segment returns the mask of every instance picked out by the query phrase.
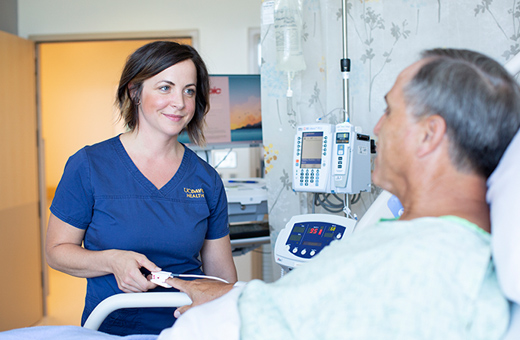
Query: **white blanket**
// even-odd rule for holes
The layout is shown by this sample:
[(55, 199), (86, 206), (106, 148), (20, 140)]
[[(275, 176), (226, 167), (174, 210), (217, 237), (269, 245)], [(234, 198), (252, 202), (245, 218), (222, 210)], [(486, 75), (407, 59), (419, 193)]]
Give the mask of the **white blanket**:
[(491, 260), (490, 235), (467, 221), (456, 217), (422, 218), (410, 221), (383, 222), (330, 245), (311, 261), (271, 285), (255, 280), (246, 285), (239, 300), (242, 339), (343, 339), (348, 340), (403, 339), (461, 339), (484, 340), (501, 339), (509, 319), (507, 302), (499, 289)]
[(189, 310), (178, 319), (172, 328), (168, 328), (162, 332), (157, 340), (183, 340), (187, 339), (194, 340), (238, 340), (240, 337), (239, 333), (240, 329), (240, 319), (237, 307), (237, 302), (243, 287), (234, 287), (230, 292), (220, 298), (200, 306), (195, 307)]
[(0, 340), (38, 339), (43, 340), (116, 340), (120, 339), (131, 340), (153, 340), (157, 339), (158, 335), (139, 335), (119, 336), (111, 335), (101, 332), (92, 330), (77, 326), (41, 326), (37, 327), (31, 327), (12, 330), (4, 332), (0, 332)]

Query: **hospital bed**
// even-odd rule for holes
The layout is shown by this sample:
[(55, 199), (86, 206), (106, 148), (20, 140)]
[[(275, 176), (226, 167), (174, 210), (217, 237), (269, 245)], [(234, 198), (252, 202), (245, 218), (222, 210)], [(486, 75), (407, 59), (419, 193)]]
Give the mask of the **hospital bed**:
[(4, 332), (0, 332), (0, 340), (7, 340), (32, 339), (56, 339), (79, 340), (116, 340), (120, 339), (131, 340), (156, 340), (159, 335), (147, 334), (140, 334), (124, 336), (111, 335), (98, 330), (105, 318), (113, 311), (124, 308), (157, 307), (179, 307), (184, 305), (191, 304), (191, 300), (186, 294), (178, 292), (170, 293), (123, 293), (114, 295), (104, 300), (96, 307), (87, 320), (83, 327), (75, 326), (43, 326), (22, 328)]

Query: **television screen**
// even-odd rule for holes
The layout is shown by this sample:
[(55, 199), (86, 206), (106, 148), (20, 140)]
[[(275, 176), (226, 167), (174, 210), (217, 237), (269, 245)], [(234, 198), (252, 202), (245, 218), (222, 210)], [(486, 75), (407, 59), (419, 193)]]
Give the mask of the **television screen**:
[[(205, 149), (234, 147), (245, 146), (259, 146), (262, 142), (261, 104), (260, 91), (261, 93), (260, 75), (210, 75), (210, 109), (206, 117), (206, 125), (204, 131), (207, 145)], [(186, 144), (191, 148), (199, 148), (190, 141), (186, 131), (178, 136), (179, 141)]]

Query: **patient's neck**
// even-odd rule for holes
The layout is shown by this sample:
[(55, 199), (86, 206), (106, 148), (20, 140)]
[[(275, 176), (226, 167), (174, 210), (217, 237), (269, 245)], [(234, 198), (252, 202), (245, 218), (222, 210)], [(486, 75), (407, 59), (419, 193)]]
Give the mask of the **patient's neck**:
[(490, 232), (490, 226), (489, 207), (485, 199), (487, 187), (485, 178), (479, 175), (462, 173), (439, 174), (434, 178), (424, 178), (416, 184), (411, 186), (402, 201), (404, 209), (402, 220), (409, 220), (421, 217), (436, 217), (450, 215), (461, 217), (475, 224), (485, 231)]

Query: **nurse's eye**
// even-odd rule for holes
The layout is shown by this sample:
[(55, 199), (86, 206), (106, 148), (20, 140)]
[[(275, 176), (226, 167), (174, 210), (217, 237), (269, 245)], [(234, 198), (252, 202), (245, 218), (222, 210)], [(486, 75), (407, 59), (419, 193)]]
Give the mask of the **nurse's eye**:
[(190, 97), (191, 97), (195, 96), (196, 92), (196, 90), (192, 88), (188, 88), (186, 89), (185, 90), (185, 94)]
[(389, 115), (390, 114), (390, 110), (387, 106), (384, 111), (384, 115)]
[(169, 85), (164, 85), (160, 87), (159, 86), (159, 90), (163, 92), (168, 92), (171, 88), (171, 86)]

